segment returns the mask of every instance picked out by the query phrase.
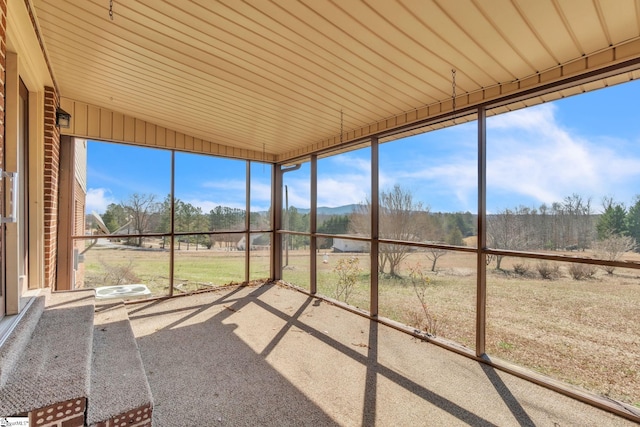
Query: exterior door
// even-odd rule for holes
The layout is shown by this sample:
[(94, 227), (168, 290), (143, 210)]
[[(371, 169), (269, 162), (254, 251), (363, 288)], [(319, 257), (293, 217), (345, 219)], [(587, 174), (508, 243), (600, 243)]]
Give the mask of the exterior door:
[[(6, 252), (5, 247), (6, 242), (5, 235), (5, 228), (4, 224), (0, 224), (0, 319), (2, 319), (6, 312), (6, 301), (5, 297), (6, 291), (6, 263), (5, 256)], [(5, 181), (3, 177), (0, 183), (0, 215), (3, 219), (6, 214), (4, 199), (5, 201)], [(3, 143), (0, 149), (0, 170), (4, 171), (4, 156), (5, 150), (4, 137), (3, 139)]]
[[(28, 90), (20, 79), (19, 90), (18, 117), (17, 139), (11, 149), (16, 155), (17, 164), (13, 166), (11, 171), (6, 170), (5, 154), (8, 148), (6, 139), (0, 154), (0, 159), (4, 172), (18, 172), (17, 178), (3, 177), (0, 189), (1, 193), (0, 210), (4, 219), (16, 213), (18, 220), (11, 224), (0, 223), (0, 317), (4, 317), (8, 311), (7, 306), (7, 284), (17, 282), (17, 291), (20, 296), (26, 289), (28, 285), (28, 240), (29, 236), (28, 189), (28, 147), (28, 111)], [(7, 247), (8, 239), (11, 243), (9, 251), (14, 261), (7, 263)], [(17, 190), (15, 195), (11, 190), (14, 186), (14, 179), (17, 179)], [(11, 226), (11, 237), (6, 229)], [(12, 195), (10, 200), (8, 199), (10, 190)], [(10, 272), (11, 279), (7, 278)], [(9, 263), (14, 267), (8, 267)]]
[(20, 80), (19, 99), (19, 117), (18, 140), (18, 166), (19, 170), (18, 181), (18, 195), (17, 199), (18, 207), (18, 235), (19, 271), (18, 275), (19, 279), (20, 295), (27, 289), (29, 260), (28, 254), (29, 248), (29, 184), (28, 180), (29, 174), (29, 137), (28, 133), (29, 125), (29, 107), (28, 102), (29, 96), (28, 91), (22, 80)]

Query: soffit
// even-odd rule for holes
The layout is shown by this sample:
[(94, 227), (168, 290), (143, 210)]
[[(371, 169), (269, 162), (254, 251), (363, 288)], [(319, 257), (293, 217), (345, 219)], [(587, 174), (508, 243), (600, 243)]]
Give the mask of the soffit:
[(456, 69), (456, 94), (472, 94), (531, 78), (640, 38), (640, 4), (634, 0), (491, 0), (370, 0), (366, 1), (286, 0), (215, 1), (211, 0), (113, 0), (113, 21), (109, 17), (109, 1), (31, 0), (60, 96), (111, 110), (225, 146), (268, 153), (278, 158), (292, 157), (288, 153), (311, 152), (324, 141), (340, 139), (341, 132), (357, 138), (365, 127), (449, 101), (452, 95), (452, 69)]

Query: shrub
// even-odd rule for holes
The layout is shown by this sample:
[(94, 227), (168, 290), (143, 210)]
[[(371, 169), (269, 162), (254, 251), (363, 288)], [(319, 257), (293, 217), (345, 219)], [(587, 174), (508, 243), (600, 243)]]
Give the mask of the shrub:
[(541, 260), (536, 264), (536, 269), (541, 277), (546, 280), (551, 280), (560, 277), (559, 271), (559, 267), (557, 264), (553, 264), (547, 261)]
[[(594, 244), (594, 249), (597, 258), (609, 261), (617, 261), (622, 259), (625, 252), (632, 250), (635, 245), (634, 239), (628, 236), (618, 235), (610, 235)], [(615, 268), (614, 266), (604, 266), (602, 267), (609, 275), (613, 275)]]
[(427, 304), (426, 297), (426, 291), (432, 284), (432, 280), (424, 274), (419, 265), (412, 268), (410, 274), (411, 282), (415, 293), (421, 305), (422, 311), (416, 310), (411, 310), (407, 313), (409, 317), (409, 324), (420, 330), (425, 331), (429, 334), (435, 336), (437, 332), (437, 320), (436, 316), (432, 314), (430, 308)]
[(348, 300), (357, 281), (358, 274), (361, 270), (359, 263), (359, 259), (355, 257), (352, 257), (348, 259), (343, 258), (339, 260), (337, 264), (332, 270), (338, 275), (338, 280), (334, 294), (335, 299), (341, 299), (348, 304)]
[(525, 276), (529, 271), (529, 265), (525, 263), (517, 263), (513, 265), (513, 270), (517, 275), (521, 276)]
[(114, 286), (127, 284), (138, 283), (140, 280), (134, 271), (134, 265), (133, 260), (129, 260), (127, 265), (110, 264), (100, 258), (99, 262), (102, 266), (104, 270), (103, 278), (102, 282), (104, 286)]
[(574, 280), (583, 280), (593, 278), (596, 272), (596, 267), (592, 265), (579, 263), (571, 263), (568, 269), (571, 276)]

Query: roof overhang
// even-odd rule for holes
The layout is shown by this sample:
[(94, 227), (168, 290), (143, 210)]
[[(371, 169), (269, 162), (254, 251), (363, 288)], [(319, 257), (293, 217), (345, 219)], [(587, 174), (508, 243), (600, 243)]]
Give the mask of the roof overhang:
[(441, 126), (455, 107), (460, 114), (477, 105), (500, 105), (506, 110), (543, 102), (637, 78), (640, 58), (640, 14), (637, 1), (585, 2), (580, 0), (518, 1), (377, 0), (368, 2), (335, 2), (328, 0), (227, 2), (203, 0), (190, 1), (114, 0), (111, 20), (108, 2), (82, 2), (51, 0), (32, 0), (36, 22), (61, 100), (103, 112), (108, 111), (205, 142), (225, 153), (274, 161), (285, 161), (378, 135), (395, 135), (421, 131), (423, 124)]

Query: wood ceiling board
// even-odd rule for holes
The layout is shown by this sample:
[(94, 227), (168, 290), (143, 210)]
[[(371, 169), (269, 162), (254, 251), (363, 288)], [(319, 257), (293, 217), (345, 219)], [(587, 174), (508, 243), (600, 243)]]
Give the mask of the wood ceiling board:
[[(421, 93), (420, 79), (410, 71), (396, 64), (394, 59), (381, 52), (385, 47), (377, 43), (377, 37), (359, 23), (354, 21), (348, 16), (327, 1), (311, 1), (306, 4), (300, 3), (291, 4), (289, 8), (294, 13), (299, 16), (312, 31), (307, 30), (309, 34), (313, 36), (314, 42), (321, 43), (337, 44), (339, 49), (337, 53), (344, 61), (356, 61), (360, 63), (359, 67), (368, 68), (370, 75), (384, 86), (400, 87), (408, 94), (416, 95)], [(417, 102), (421, 102), (422, 98), (417, 98)], [(329, 16), (329, 11), (335, 14)], [(369, 37), (375, 37), (371, 41)]]
[[(494, 24), (486, 19), (471, 0), (461, 0), (453, 2), (440, 0), (438, 3), (447, 14), (453, 18), (461, 31), (468, 35), (468, 37), (476, 41), (483, 51), (488, 60), (497, 64), (508, 73), (503, 75), (498, 81), (514, 80), (517, 76), (525, 76), (533, 74), (536, 70), (530, 65), (524, 59), (497, 30)], [(465, 13), (460, 13), (460, 11), (465, 11)]]
[[(355, 2), (336, 3), (342, 12), (356, 21), (362, 29), (359, 39), (362, 43), (367, 43), (381, 55), (394, 58), (394, 63), (404, 71), (414, 77), (413, 85), (419, 88), (421, 93), (427, 92), (447, 96), (448, 92), (441, 89), (450, 85), (449, 71), (451, 67), (450, 63), (435, 55), (425, 48), (427, 41), (424, 34), (419, 38), (408, 37), (404, 30), (404, 19), (401, 26), (388, 20), (385, 15), (390, 11), (373, 9), (364, 3)], [(386, 4), (393, 4), (398, 9), (398, 5), (391, 2)], [(412, 106), (417, 108), (425, 103)], [(395, 14), (396, 18), (401, 15)], [(413, 18), (414, 23), (418, 22)]]
[[(312, 117), (315, 118), (313, 119), (317, 120), (317, 115)], [(236, 92), (236, 96), (237, 98), (237, 94)]]
[[(297, 26), (296, 31), (302, 31), (305, 25), (308, 29), (309, 40), (312, 46), (321, 45), (330, 47), (332, 57), (326, 59), (339, 74), (345, 69), (348, 75), (353, 75), (356, 82), (360, 85), (368, 81), (375, 86), (374, 95), (377, 100), (393, 94), (407, 104), (409, 107), (420, 103), (422, 99), (416, 88), (409, 85), (404, 77), (392, 75), (384, 68), (369, 59), (377, 54), (368, 48), (357, 47), (351, 50), (335, 42), (332, 37), (328, 38), (315, 28), (309, 27), (308, 23), (300, 23), (293, 21)], [(393, 66), (388, 63), (384, 66)]]
[[(209, 58), (208, 65), (212, 66), (216, 65), (226, 70), (242, 70), (246, 73), (241, 76), (249, 81), (264, 78), (279, 87), (292, 88), (296, 97), (304, 97), (326, 102), (337, 97), (342, 97), (346, 107), (352, 109), (356, 107), (366, 113), (380, 114), (386, 101), (382, 100), (374, 104), (369, 96), (344, 79), (333, 73), (328, 78), (317, 72), (319, 68), (315, 67), (299, 55), (294, 55), (281, 49), (274, 51), (275, 45), (266, 39), (260, 41), (261, 47), (235, 36), (230, 40), (223, 40), (223, 33), (229, 39), (230, 31), (238, 31), (240, 27), (235, 25), (227, 31), (216, 28), (216, 37), (193, 29), (191, 24), (177, 22), (175, 16), (170, 20), (164, 15), (142, 8), (132, 20), (143, 25), (153, 25), (146, 22), (148, 17), (168, 22), (165, 26), (167, 35), (170, 39), (187, 37), (191, 43), (177, 48), (187, 53), (192, 47), (198, 50), (192, 52), (193, 55), (204, 55)], [(398, 107), (391, 105), (383, 113), (388, 115), (400, 108), (409, 108), (408, 104)], [(217, 27), (224, 23), (220, 18), (216, 23)], [(286, 53), (288, 57), (282, 55)]]
[(640, 1), (636, 0), (594, 0), (595, 7), (599, 10), (605, 25), (606, 31), (609, 35), (611, 44), (615, 45), (635, 38), (640, 35)]
[[(196, 120), (197, 118), (191, 117), (189, 126), (185, 127), (178, 117), (174, 115), (170, 104), (154, 104), (152, 98), (147, 97), (136, 106), (146, 113), (135, 116), (150, 122), (158, 124), (162, 123), (166, 127), (226, 145), (231, 145), (245, 148), (262, 149), (262, 143), (269, 143), (269, 148), (277, 148), (288, 147), (287, 141), (291, 141), (291, 147), (295, 147), (299, 143), (294, 134), (283, 135), (278, 129), (269, 131), (268, 126), (256, 126), (260, 131), (248, 129), (238, 132), (237, 127), (225, 128), (221, 126), (215, 126), (215, 132), (210, 131), (212, 120)], [(101, 92), (101, 88), (91, 79), (79, 83), (79, 90), (95, 90)], [(266, 134), (260, 137), (260, 141), (250, 145), (249, 141), (256, 140), (255, 135)], [(107, 108), (118, 109), (118, 103), (113, 103)], [(201, 128), (198, 124), (204, 124), (206, 128)], [(272, 143), (277, 143), (272, 147)]]
[(598, 51), (604, 46), (608, 46), (610, 41), (602, 25), (603, 24), (598, 14), (598, 11), (593, 1), (583, 1), (579, 8), (575, 6), (576, 4), (574, 0), (556, 0), (560, 10), (560, 15), (565, 17), (565, 25), (572, 34), (575, 42), (583, 53), (588, 54)]
[(387, 16), (392, 16), (403, 24), (396, 28), (421, 47), (426, 52), (418, 58), (445, 75), (447, 81), (451, 80), (448, 72), (453, 68), (465, 70), (465, 73), (457, 77), (461, 90), (468, 91), (497, 83), (491, 77), (491, 76), (469, 58), (462, 47), (451, 44), (418, 19), (413, 11), (406, 8), (405, 4), (390, 2), (380, 2), (377, 6), (379, 12)]
[[(146, 37), (116, 27), (116, 29), (111, 29), (111, 33), (118, 36), (123, 43), (129, 42), (131, 47), (139, 54), (144, 54), (158, 61), (158, 67), (168, 66), (185, 71), (185, 79), (191, 72), (199, 71), (205, 74), (215, 72), (216, 79), (234, 92), (248, 96), (262, 96), (273, 101), (277, 104), (275, 108), (293, 112), (299, 109), (306, 109), (311, 112), (317, 112), (322, 109), (323, 104), (316, 99), (302, 97), (284, 86), (280, 85), (276, 89), (272, 83), (265, 79), (251, 75), (251, 79), (247, 78), (247, 72), (242, 69), (236, 69), (235, 73), (220, 66), (208, 65), (202, 61), (196, 60), (191, 56), (175, 51), (161, 47)], [(93, 19), (87, 23), (97, 30), (106, 25), (102, 19)], [(161, 35), (156, 37), (162, 39)], [(121, 15), (120, 19), (125, 19)]]
[[(256, 7), (261, 7), (260, 11), (244, 2), (231, 2), (227, 5), (244, 14), (254, 20), (260, 20), (260, 26), (264, 35), (275, 41), (286, 49), (297, 52), (310, 58), (336, 74), (349, 79), (355, 84), (373, 92), (377, 98), (408, 99), (412, 105), (419, 101), (414, 97), (415, 90), (406, 86), (404, 82), (393, 77), (387, 80), (375, 78), (371, 65), (354, 56), (337, 43), (324, 37), (304, 22), (293, 15), (285, 15), (282, 22), (275, 21), (272, 17), (284, 13), (280, 7), (270, 2), (257, 2)], [(388, 90), (388, 83), (397, 80), (393, 91)], [(398, 84), (403, 86), (398, 90)]]
[[(432, 1), (412, 0), (401, 0), (405, 6), (411, 9), (417, 18), (443, 39), (447, 40), (450, 45), (457, 46), (462, 49), (469, 60), (491, 77), (492, 83), (496, 83), (511, 80), (515, 77), (511, 73), (492, 57), (488, 49), (485, 48), (466, 31), (455, 19), (455, 15), (451, 15), (446, 12), (444, 8)], [(466, 71), (457, 64), (453, 64), (463, 75)]]
[(537, 72), (551, 68), (557, 65), (557, 62), (531, 29), (511, 0), (500, 0), (484, 1), (474, 0), (474, 3), (484, 16), (509, 44), (522, 60), (528, 64), (529, 70), (534, 70)]
[[(240, 125), (246, 124), (251, 118), (254, 122), (261, 119), (244, 115), (237, 118), (232, 114), (223, 110), (217, 112), (211, 108), (204, 107), (197, 99), (190, 103), (190, 107), (188, 111), (177, 110), (170, 101), (172, 97), (169, 89), (153, 85), (140, 92), (139, 100), (145, 99), (150, 96), (157, 98), (165, 98), (168, 102), (158, 103), (151, 102), (143, 104), (136, 100), (137, 108), (143, 108), (149, 114), (157, 113), (159, 118), (163, 114), (172, 115), (178, 124), (181, 119), (190, 122), (190, 126), (184, 129), (176, 129), (182, 131), (195, 132), (201, 136), (211, 138), (211, 134), (205, 132), (214, 124), (218, 136), (223, 128), (228, 130), (229, 134), (224, 136), (226, 138), (235, 133)], [(95, 104), (107, 106), (112, 109), (118, 108), (118, 101), (110, 99), (114, 90), (102, 84), (103, 80), (99, 77), (88, 76), (72, 67), (61, 67), (60, 69), (77, 82), (69, 94), (71, 96), (75, 95), (74, 90), (79, 90), (79, 94), (93, 87), (96, 95), (103, 94), (101, 98), (102, 102)], [(145, 85), (143, 78), (132, 75), (120, 77), (114, 72), (110, 81), (117, 89), (132, 93)], [(273, 138), (277, 136), (274, 130), (270, 133), (267, 132), (268, 126), (261, 127), (264, 132), (256, 133), (263, 138)], [(299, 132), (308, 132), (309, 127), (298, 127)], [(122, 104), (119, 111), (126, 110), (128, 105)], [(176, 98), (182, 94), (175, 94)]]
[[(122, 71), (122, 80), (126, 81), (130, 79), (143, 79), (138, 83), (142, 86), (136, 86), (132, 90), (139, 91), (140, 96), (148, 93), (144, 86), (149, 83), (146, 77), (139, 73), (140, 69), (154, 75), (159, 80), (160, 85), (154, 83), (150, 85), (152, 89), (158, 87), (166, 88), (170, 91), (175, 88), (180, 95), (180, 103), (186, 105), (191, 109), (204, 108), (213, 108), (217, 103), (225, 105), (225, 110), (241, 115), (244, 113), (246, 119), (251, 119), (255, 118), (255, 112), (251, 112), (255, 106), (256, 100), (248, 100), (243, 104), (238, 101), (239, 97), (228, 96), (223, 98), (221, 92), (215, 92), (211, 95), (203, 93), (197, 85), (191, 87), (187, 84), (193, 80), (179, 79), (161, 69), (156, 69), (143, 63), (139, 63), (134, 66), (122, 56), (114, 52), (110, 52), (108, 56), (102, 56), (94, 61), (91, 70), (96, 70), (95, 64), (102, 65), (101, 69), (109, 71), (106, 75), (106, 85), (115, 84), (115, 89), (120, 90), (118, 83), (120, 75), (116, 70), (109, 70), (109, 67)], [(65, 38), (57, 41), (58, 33), (49, 38), (49, 44), (63, 60), (65, 51), (71, 56), (71, 60), (62, 62), (72, 62), (73, 53), (89, 54), (91, 50), (91, 44), (85, 44), (81, 46), (76, 42), (72, 49)], [(306, 121), (298, 120), (299, 115), (289, 117), (289, 124), (301, 131), (308, 129), (309, 123), (317, 120), (311, 113)], [(112, 101), (114, 90), (106, 99), (91, 100), (98, 105), (109, 105)], [(261, 114), (275, 119), (279, 119), (269, 106), (264, 106)], [(213, 105), (205, 107), (209, 102)], [(77, 40), (85, 41), (82, 37)], [(69, 80), (78, 81), (74, 78)]]
[(575, 43), (561, 16), (560, 16), (553, 0), (538, 0), (534, 1), (522, 0), (514, 0), (514, 4), (519, 8), (521, 14), (526, 17), (525, 19), (540, 41), (550, 52), (559, 64), (581, 57), (583, 53)]

